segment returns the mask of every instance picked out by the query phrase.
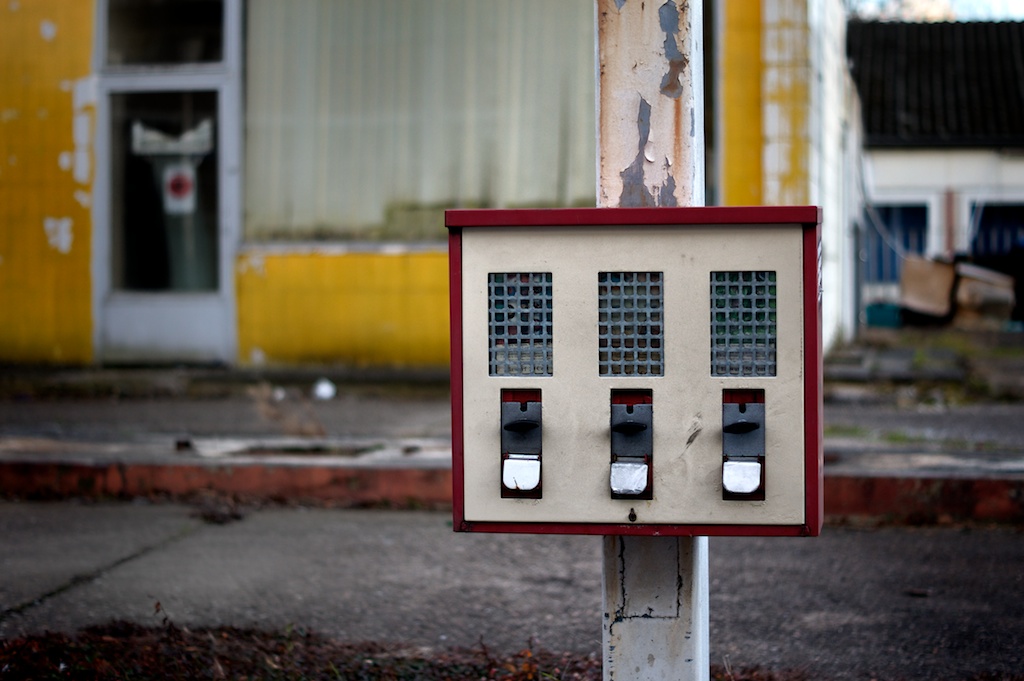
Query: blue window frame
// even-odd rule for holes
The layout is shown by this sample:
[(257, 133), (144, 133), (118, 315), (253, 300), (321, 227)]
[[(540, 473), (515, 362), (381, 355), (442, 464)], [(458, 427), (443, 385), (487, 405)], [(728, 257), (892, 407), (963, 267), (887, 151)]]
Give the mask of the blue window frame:
[[(1024, 204), (972, 204), (972, 223), (977, 225), (977, 229), (973, 236), (970, 246), (972, 256), (976, 258), (985, 258), (1008, 255), (1015, 245), (1024, 240)], [(980, 210), (980, 215), (975, 213)]]
[(874, 208), (880, 224), (873, 220), (868, 220), (865, 235), (864, 249), (866, 253), (865, 274), (865, 282), (873, 284), (886, 283), (898, 283), (900, 278), (902, 256), (908, 254), (924, 254), (927, 241), (928, 209), (926, 205), (909, 204), (907, 205), (876, 205)]

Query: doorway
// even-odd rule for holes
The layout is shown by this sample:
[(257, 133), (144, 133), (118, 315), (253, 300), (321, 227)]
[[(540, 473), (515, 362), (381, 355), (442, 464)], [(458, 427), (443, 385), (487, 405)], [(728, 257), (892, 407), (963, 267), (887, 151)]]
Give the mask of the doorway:
[(236, 356), (235, 304), (232, 265), (240, 234), (240, 110), (241, 0), (101, 0), (98, 4), (98, 49), (97, 166), (94, 206), (94, 338), (98, 361), (108, 364), (189, 363), (228, 363)]

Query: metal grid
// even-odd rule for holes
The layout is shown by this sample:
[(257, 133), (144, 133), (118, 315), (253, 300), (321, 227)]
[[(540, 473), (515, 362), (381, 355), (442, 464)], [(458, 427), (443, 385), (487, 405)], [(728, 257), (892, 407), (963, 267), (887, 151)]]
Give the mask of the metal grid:
[(553, 372), (552, 343), (552, 273), (488, 273), (489, 372), (490, 376), (551, 376)]
[(599, 272), (598, 279), (599, 318), (599, 376), (661, 376), (664, 370), (662, 272)]
[(710, 272), (710, 291), (711, 375), (716, 376), (776, 376), (777, 338), (776, 277), (775, 271), (733, 271), (729, 272)]

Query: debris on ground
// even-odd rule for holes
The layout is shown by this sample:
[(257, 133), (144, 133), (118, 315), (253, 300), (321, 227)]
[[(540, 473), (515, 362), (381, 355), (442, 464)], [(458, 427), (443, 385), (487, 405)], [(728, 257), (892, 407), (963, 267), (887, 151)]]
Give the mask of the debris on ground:
[[(596, 654), (556, 653), (536, 650), (529, 646), (513, 654), (492, 653), (483, 643), (473, 649), (440, 649), (371, 643), (341, 643), (295, 627), (279, 633), (229, 627), (190, 629), (166, 621), (162, 627), (145, 627), (123, 621), (84, 629), (75, 635), (52, 633), (0, 641), (0, 679), (129, 679), (138, 680), (217, 679), (299, 679), (464, 680), (491, 679), (509, 681), (531, 681), (545, 679), (597, 681), (602, 678), (601, 660)], [(807, 675), (798, 671), (781, 673), (712, 664), (710, 678), (717, 681), (806, 681)]]

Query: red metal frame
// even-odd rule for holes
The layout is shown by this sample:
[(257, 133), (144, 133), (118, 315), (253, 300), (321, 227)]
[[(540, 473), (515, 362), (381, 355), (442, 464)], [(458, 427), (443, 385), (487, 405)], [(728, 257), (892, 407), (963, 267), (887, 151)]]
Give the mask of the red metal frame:
[(819, 535), (824, 519), (823, 486), (823, 382), (822, 331), (821, 315), (822, 288), (821, 271), (822, 267), (821, 214), (819, 209), (814, 223), (804, 223), (803, 242), (804, 280), (804, 379), (805, 499), (805, 521), (810, 535)]
[[(449, 236), (449, 255), (453, 497), (453, 528), (457, 531), (556, 534), (656, 536), (817, 536), (823, 524), (822, 376), (821, 279), (821, 208), (814, 206), (769, 206), (762, 207), (594, 208), (572, 209), (448, 210), (445, 215)], [(799, 224), (803, 228), (804, 410), (805, 489), (805, 523), (800, 525), (723, 525), (477, 522), (467, 521), (464, 516), (463, 368), (462, 289), (462, 230), (483, 227), (520, 227), (617, 226), (624, 228), (665, 225), (774, 225)]]
[(722, 400), (723, 404), (731, 403), (735, 404), (754, 403), (758, 403), (763, 404), (765, 400), (764, 389), (732, 389), (728, 388), (723, 390)]
[(790, 224), (821, 225), (821, 208), (814, 206), (766, 206), (762, 207), (687, 207), (665, 208), (593, 208), (571, 209), (455, 209), (446, 211), (445, 218), (447, 228), (499, 227), (574, 226), (619, 226), (625, 228), (658, 225), (727, 225)]
[(453, 499), (453, 526), (457, 529), (461, 529), (464, 523), (464, 452), (463, 429), (464, 425), (463, 412), (463, 368), (462, 361), (463, 351), (461, 274), (462, 264), (461, 232), (453, 230), (449, 235), (450, 334), (450, 381), (452, 416), (452, 469)]
[(653, 395), (651, 389), (611, 389), (610, 398), (610, 403), (620, 405), (653, 404)]
[(501, 394), (502, 402), (512, 402), (523, 403), (532, 401), (537, 402), (542, 402), (542, 391), (538, 389), (502, 389)]

